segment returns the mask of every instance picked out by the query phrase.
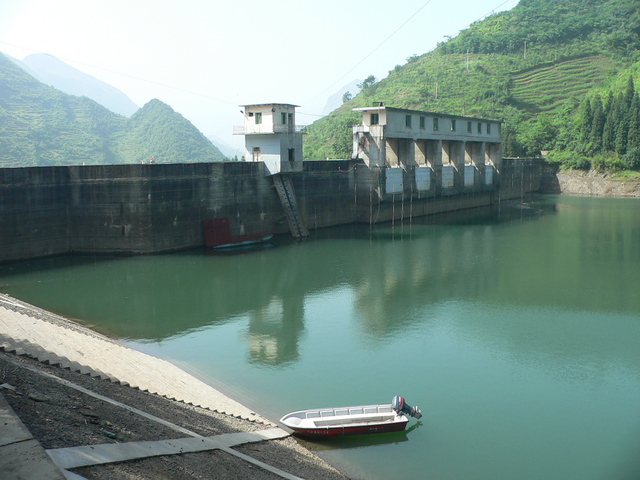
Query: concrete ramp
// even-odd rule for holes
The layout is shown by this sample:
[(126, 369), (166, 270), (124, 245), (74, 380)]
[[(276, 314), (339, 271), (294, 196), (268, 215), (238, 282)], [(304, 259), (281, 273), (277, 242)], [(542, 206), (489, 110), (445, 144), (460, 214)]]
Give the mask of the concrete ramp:
[(134, 350), (80, 325), (4, 295), (0, 295), (0, 350), (28, 356), (42, 362), (127, 385), (172, 399), (249, 420), (272, 424), (266, 419), (167, 361)]

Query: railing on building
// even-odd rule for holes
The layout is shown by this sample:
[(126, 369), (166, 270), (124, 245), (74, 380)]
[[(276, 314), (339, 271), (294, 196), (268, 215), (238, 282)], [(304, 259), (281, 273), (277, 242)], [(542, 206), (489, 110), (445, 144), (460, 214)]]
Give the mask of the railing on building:
[(353, 128), (353, 134), (364, 133), (370, 133), (375, 136), (381, 136), (383, 131), (383, 125), (369, 125), (360, 124), (356, 125), (353, 125), (352, 130)]
[(295, 133), (305, 133), (306, 126), (304, 125), (269, 124), (257, 124), (253, 125), (235, 125), (233, 128), (233, 135), (259, 134), (288, 133), (292, 134)]

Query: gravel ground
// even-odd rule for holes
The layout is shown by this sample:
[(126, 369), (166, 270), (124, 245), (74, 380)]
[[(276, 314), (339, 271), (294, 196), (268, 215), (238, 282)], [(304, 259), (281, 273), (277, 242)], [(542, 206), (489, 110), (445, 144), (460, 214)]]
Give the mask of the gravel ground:
[[(7, 384), (14, 388), (3, 388), (1, 392), (24, 424), (45, 449), (110, 443), (180, 438), (186, 435), (122, 408), (92, 397), (25, 368), (29, 366), (67, 380), (82, 387), (144, 411), (204, 436), (266, 429), (270, 426), (188, 405), (135, 389), (55, 367), (41, 364), (34, 360), (0, 352), (0, 384)], [(134, 461), (91, 467), (79, 468), (74, 471), (88, 479), (104, 480), (119, 479), (226, 479), (281, 478), (224, 451), (212, 451), (150, 458)], [(307, 479), (346, 479), (343, 475), (299, 445), (293, 437), (244, 445), (234, 448), (240, 452), (297, 476)]]

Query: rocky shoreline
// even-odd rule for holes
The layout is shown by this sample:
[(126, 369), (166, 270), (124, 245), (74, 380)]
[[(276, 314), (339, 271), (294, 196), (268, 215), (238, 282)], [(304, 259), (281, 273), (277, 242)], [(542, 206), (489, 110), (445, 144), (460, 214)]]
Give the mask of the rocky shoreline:
[(561, 170), (557, 171), (548, 167), (543, 173), (542, 182), (540, 192), (545, 193), (591, 196), (620, 197), (640, 198), (640, 177), (634, 179), (624, 178), (613, 178), (610, 174), (597, 172), (592, 170), (588, 171), (576, 170)]

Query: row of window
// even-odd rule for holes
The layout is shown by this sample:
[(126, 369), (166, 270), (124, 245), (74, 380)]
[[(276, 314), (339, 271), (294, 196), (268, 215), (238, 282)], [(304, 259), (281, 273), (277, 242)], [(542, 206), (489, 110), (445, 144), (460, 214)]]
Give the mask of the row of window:
[[(375, 113), (372, 113), (370, 119), (370, 125), (376, 125), (379, 123), (379, 114)], [(432, 127), (433, 131), (439, 131), (439, 118), (433, 116), (432, 121)], [(426, 129), (426, 116), (419, 116), (419, 129)], [(412, 115), (405, 115), (405, 126), (412, 129)], [(451, 119), (450, 128), (451, 131), (456, 131), (457, 124), (456, 119)], [(473, 133), (473, 121), (467, 121), (467, 133)], [(482, 135), (482, 123), (477, 121), (477, 133)], [(486, 123), (486, 133), (491, 135), (491, 123)]]
[[(432, 125), (433, 131), (439, 131), (439, 118), (435, 117), (432, 120)], [(407, 128), (412, 128), (412, 115), (405, 115), (405, 124)], [(425, 129), (426, 117), (420, 115), (419, 120), (419, 129)], [(457, 123), (456, 119), (451, 119), (450, 126), (450, 131), (455, 132), (457, 127)], [(473, 133), (473, 121), (467, 121), (467, 133)], [(477, 133), (482, 135), (482, 123), (477, 121)], [(491, 135), (491, 124), (487, 122), (486, 127), (486, 133)]]
[[(255, 118), (255, 124), (262, 124), (262, 112), (249, 112), (249, 116), (254, 116)], [(285, 112), (281, 112), (280, 123), (284, 125), (288, 124), (287, 123), (287, 118), (290, 117), (292, 118), (292, 114), (288, 114)]]

